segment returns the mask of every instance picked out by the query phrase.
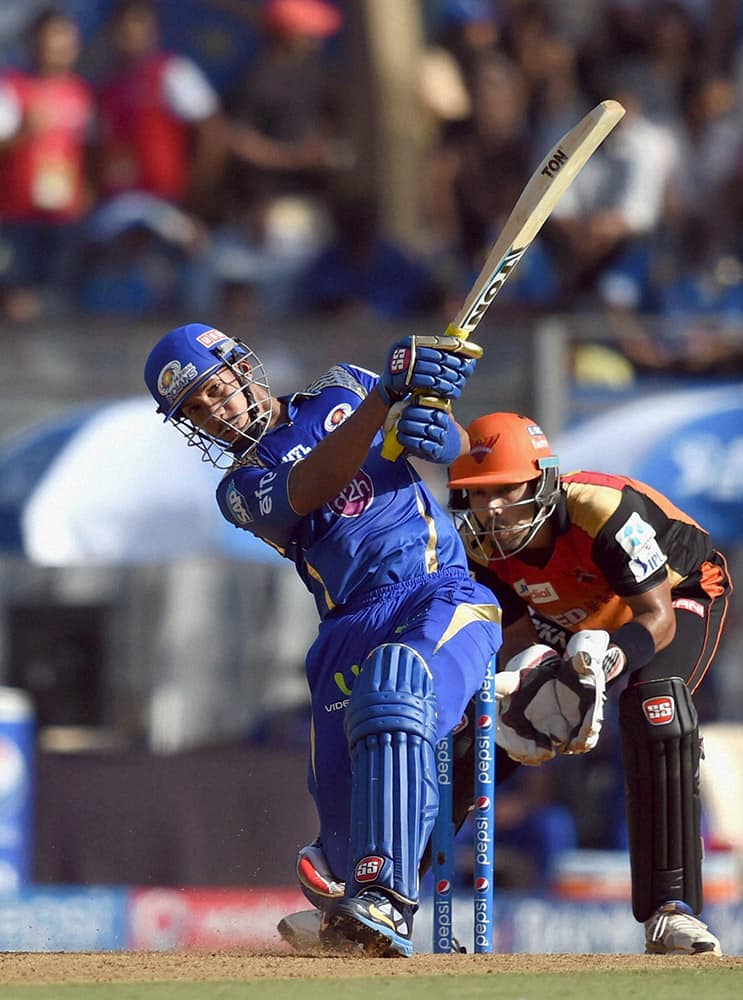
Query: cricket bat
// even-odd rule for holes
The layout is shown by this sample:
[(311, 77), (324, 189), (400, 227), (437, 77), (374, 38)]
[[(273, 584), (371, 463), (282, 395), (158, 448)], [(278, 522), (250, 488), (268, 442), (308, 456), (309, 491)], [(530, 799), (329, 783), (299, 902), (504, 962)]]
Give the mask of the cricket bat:
[[(445, 335), (466, 339), (477, 326), (502, 286), (537, 235), (550, 214), (587, 161), (625, 113), (623, 106), (615, 100), (607, 100), (600, 103), (558, 141), (539, 165), (525, 186), (461, 308), (446, 330)], [(386, 435), (381, 454), (389, 460), (396, 460), (403, 451), (392, 427)]]

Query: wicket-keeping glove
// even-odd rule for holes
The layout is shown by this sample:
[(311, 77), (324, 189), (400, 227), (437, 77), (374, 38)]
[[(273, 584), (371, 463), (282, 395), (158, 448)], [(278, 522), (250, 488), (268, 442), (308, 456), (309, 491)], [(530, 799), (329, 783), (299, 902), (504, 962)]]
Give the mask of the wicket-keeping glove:
[(545, 645), (535, 644), (508, 660), (505, 671), (496, 674), (496, 743), (507, 752), (508, 756), (522, 764), (536, 766), (555, 757), (562, 740), (567, 734), (567, 725), (561, 716), (555, 697), (555, 679), (562, 660), (560, 655)]
[(570, 736), (559, 750), (561, 754), (578, 754), (588, 752), (594, 749), (598, 741), (602, 725), (607, 673), (615, 666), (615, 648), (609, 650), (610, 635), (604, 630), (581, 630), (574, 634), (568, 643), (557, 673), (556, 684), (556, 695), (565, 715), (573, 724)]
[(409, 336), (397, 342), (390, 349), (378, 386), (379, 391), (386, 404), (390, 405), (413, 392), (421, 392), (450, 399), (458, 398), (467, 380), (473, 372), (477, 361), (482, 355), (482, 348), (472, 342), (449, 336)]

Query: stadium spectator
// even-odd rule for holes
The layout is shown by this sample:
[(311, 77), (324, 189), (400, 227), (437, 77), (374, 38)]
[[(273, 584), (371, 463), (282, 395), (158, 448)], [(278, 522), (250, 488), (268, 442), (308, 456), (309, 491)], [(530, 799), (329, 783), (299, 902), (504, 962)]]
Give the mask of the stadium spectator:
[[(561, 855), (578, 847), (578, 830), (575, 816), (561, 792), (567, 768), (559, 767), (560, 779), (555, 781), (555, 771), (519, 768), (497, 791), (495, 799), (495, 885), (499, 888), (527, 891), (549, 891)], [(471, 888), (473, 875), (472, 856), (473, 814), (469, 814), (464, 833), (458, 834), (457, 874), (461, 885)]]
[(106, 199), (130, 191), (145, 192), (208, 217), (224, 165), (225, 135), (219, 96), (200, 69), (190, 58), (161, 49), (157, 8), (153, 0), (117, 0), (110, 20), (111, 68), (98, 93), (99, 134), (97, 138), (96, 176), (99, 198)]
[(327, 206), (332, 188), (354, 165), (355, 155), (342, 121), (342, 84), (325, 44), (340, 32), (344, 19), (338, 7), (326, 0), (266, 0), (262, 9), (263, 47), (233, 94), (227, 98), (231, 188), (239, 200), (258, 198), (264, 205), (269, 197), (281, 212), (283, 198), (302, 199), (306, 212), (314, 212), (320, 230), (327, 222)]
[(523, 76), (515, 63), (498, 53), (481, 56), (473, 72), (471, 117), (461, 127), (449, 130), (431, 153), (425, 193), (427, 216), (436, 246), (458, 253), (469, 266), (481, 265), (483, 252), (492, 241), (493, 230), (509, 213), (524, 182), (529, 161), (529, 140), (526, 128), (527, 93)]
[(676, 134), (666, 124), (651, 121), (645, 113), (640, 95), (616, 74), (601, 90), (620, 101), (627, 111), (620, 126), (598, 149), (552, 213), (545, 233), (560, 273), (562, 303), (566, 308), (577, 309), (620, 301), (626, 305), (625, 270), (636, 270), (638, 254), (647, 261), (654, 237), (662, 225), (672, 185), (681, 167), (681, 150)]
[(424, 265), (405, 249), (380, 232), (377, 207), (374, 199), (364, 196), (347, 196), (337, 201), (333, 209), (334, 237), (309, 265), (301, 279), (296, 307), (299, 311), (352, 312), (369, 312), (378, 320), (394, 320), (431, 311), (441, 302), (440, 291), (433, 277)]
[(80, 54), (80, 37), (74, 20), (50, 6), (41, 11), (27, 29), (28, 68), (6, 70), (0, 77), (0, 258), (4, 314), (10, 320), (33, 320), (40, 316), (51, 299), (56, 300), (56, 309), (72, 278), (70, 268), (76, 247), (76, 227), (86, 208), (89, 196), (85, 178), (86, 143), (92, 115), (92, 94), (84, 80), (74, 71)]
[(183, 307), (206, 308), (210, 301), (205, 295), (204, 259), (209, 242), (208, 232), (196, 217), (161, 199), (143, 192), (128, 192), (106, 202), (86, 219), (85, 235), (76, 290), (78, 307), (83, 313), (98, 316), (159, 316)]
[(329, 227), (319, 227), (317, 216), (302, 198), (284, 197), (276, 201), (271, 193), (258, 190), (251, 195), (235, 196), (230, 203), (230, 211), (223, 222), (214, 227), (208, 247), (192, 280), (191, 290), (199, 295), (193, 299), (194, 308), (214, 311), (235, 323), (288, 315), (296, 305), (298, 287), (303, 272), (320, 250), (329, 234)]

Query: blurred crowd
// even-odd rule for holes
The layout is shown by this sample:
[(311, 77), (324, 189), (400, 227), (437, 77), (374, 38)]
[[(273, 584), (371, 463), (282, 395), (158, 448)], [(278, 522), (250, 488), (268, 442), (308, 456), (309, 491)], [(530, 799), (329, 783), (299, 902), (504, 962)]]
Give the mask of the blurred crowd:
[(156, 316), (180, 312), (246, 322), (320, 313), (370, 313), (380, 320), (451, 311), (461, 300), (529, 176), (556, 140), (600, 100), (613, 97), (626, 107), (626, 116), (578, 178), (500, 295), (501, 309), (527, 316), (536, 311), (599, 314), (637, 368), (730, 373), (743, 367), (743, 3), (732, 0), (417, 0), (421, 33), (415, 95), (423, 129), (416, 239), (405, 242), (382, 221), (379, 177), (364, 164), (357, 136), (386, 112), (368, 96), (368, 123), (352, 119), (349, 89), (369, 85), (369, 76), (349, 69), (350, 38), (364, 32), (366, 4), (349, 0), (83, 0), (5, 0), (0, 15), (0, 303), (4, 320), (21, 325), (51, 316)]

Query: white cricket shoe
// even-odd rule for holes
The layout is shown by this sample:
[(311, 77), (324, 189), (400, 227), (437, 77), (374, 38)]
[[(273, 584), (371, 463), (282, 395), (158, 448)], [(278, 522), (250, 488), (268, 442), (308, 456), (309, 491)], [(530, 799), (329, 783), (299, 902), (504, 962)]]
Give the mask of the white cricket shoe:
[(680, 901), (669, 901), (661, 906), (645, 923), (646, 939), (646, 954), (710, 954), (722, 956), (720, 941), (707, 929), (707, 925), (697, 918), (687, 904)]

